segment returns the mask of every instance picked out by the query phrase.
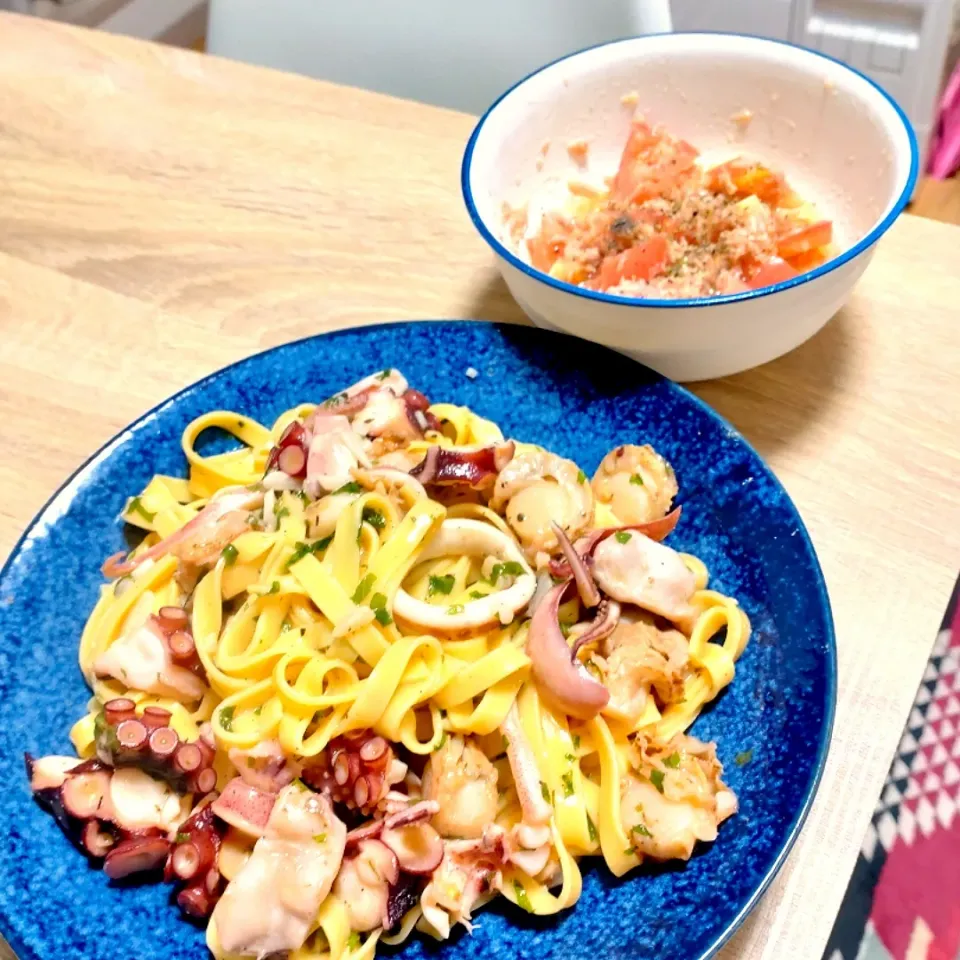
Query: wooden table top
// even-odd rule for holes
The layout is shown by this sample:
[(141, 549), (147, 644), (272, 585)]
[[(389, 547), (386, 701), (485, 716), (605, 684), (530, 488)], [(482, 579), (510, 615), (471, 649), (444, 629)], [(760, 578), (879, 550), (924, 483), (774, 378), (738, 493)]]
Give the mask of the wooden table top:
[[(258, 349), (319, 331), (402, 318), (478, 318), (524, 322), (463, 210), (458, 183), (460, 155), (474, 120), (468, 116), (182, 51), (3, 14), (0, 23), (0, 287), (0, 418), (7, 455), (0, 463), (0, 553), (3, 557), (46, 498), (89, 453), (144, 410), (195, 379)], [(815, 338), (786, 357), (741, 375), (695, 386), (695, 391), (735, 425), (769, 462), (800, 508), (822, 562), (834, 610), (839, 648), (840, 694), (831, 756), (815, 808), (787, 866), (722, 957), (811, 960), (820, 956), (923, 669), (960, 562), (960, 333), (960, 230), (905, 215), (890, 231), (847, 307)]]

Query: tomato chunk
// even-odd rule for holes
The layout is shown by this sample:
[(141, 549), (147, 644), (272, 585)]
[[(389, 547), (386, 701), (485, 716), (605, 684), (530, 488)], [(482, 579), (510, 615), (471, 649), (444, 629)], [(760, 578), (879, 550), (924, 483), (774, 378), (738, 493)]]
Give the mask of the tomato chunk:
[(832, 221), (823, 220), (812, 224), (800, 227), (787, 233), (778, 239), (778, 254), (785, 259), (792, 258), (829, 245), (832, 241)]
[(748, 161), (740, 157), (719, 165), (707, 171), (707, 184), (709, 189), (742, 199), (752, 195), (772, 206), (780, 206), (787, 202), (791, 202), (795, 194), (788, 186), (783, 176), (775, 173), (761, 164)]
[(540, 229), (534, 237), (528, 238), (527, 243), (532, 265), (541, 271), (548, 272), (554, 264), (564, 253), (572, 228), (569, 222), (556, 214), (548, 213), (543, 217)]
[(666, 239), (660, 235), (655, 235), (648, 240), (641, 242), (619, 254), (607, 256), (602, 262), (599, 270), (591, 284), (595, 289), (604, 290), (617, 285), (624, 280), (648, 280), (662, 269), (667, 259), (668, 248)]
[(653, 130), (646, 122), (636, 121), (633, 125), (612, 186), (612, 197), (635, 204), (664, 194), (688, 178), (693, 170), (698, 151), (686, 141), (676, 139), (659, 130)]
[(799, 275), (795, 269), (783, 260), (779, 258), (772, 258), (761, 266), (748, 280), (748, 284), (751, 289), (758, 289), (786, 281)]

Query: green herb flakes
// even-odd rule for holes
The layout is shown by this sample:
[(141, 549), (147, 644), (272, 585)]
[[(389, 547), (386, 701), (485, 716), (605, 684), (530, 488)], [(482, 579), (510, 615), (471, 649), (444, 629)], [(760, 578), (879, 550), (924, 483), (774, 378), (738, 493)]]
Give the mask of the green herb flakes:
[(382, 531), (386, 525), (386, 521), (384, 515), (378, 510), (372, 507), (366, 506), (362, 512), (362, 522), (369, 524), (378, 531)]
[(348, 494), (360, 494), (362, 491), (360, 484), (354, 481), (350, 481), (334, 491), (331, 495)]
[(351, 598), (354, 603), (361, 603), (370, 592), (376, 581), (376, 577), (372, 574), (368, 574), (361, 579), (356, 588)]
[(576, 756), (572, 753), (565, 753), (564, 757), (568, 762), (572, 763), (576, 762)]
[(575, 750), (579, 750), (581, 739), (579, 734), (574, 734), (572, 737), (573, 745)]
[(333, 534), (314, 543), (296, 542), (294, 550), (286, 565), (287, 570), (297, 563), (309, 554), (316, 554), (325, 550), (329, 546), (333, 539)]
[(469, 592), (469, 597), (472, 599), (480, 599), (485, 598), (486, 594), (476, 590)]
[(570, 797), (574, 795), (573, 773), (568, 771), (561, 776), (561, 780), (563, 788), (564, 797)]
[(675, 752), (663, 760), (664, 766), (665, 766), (671, 769), (677, 769), (680, 765), (681, 759), (680, 754)]
[(228, 567), (234, 565), (234, 564), (238, 558), (239, 553), (236, 547), (232, 544), (229, 544), (222, 550), (221, 555), (224, 560), (224, 564)]
[(429, 585), (427, 595), (429, 597), (439, 594), (447, 595), (451, 593), (455, 583), (455, 577), (451, 574), (440, 576), (431, 575), (429, 578)]
[(632, 832), (640, 835), (646, 837), (651, 838), (654, 836), (645, 825), (641, 824), (637, 824), (632, 828)]
[(157, 514), (147, 511), (143, 505), (140, 496), (135, 496), (129, 501), (126, 512), (133, 512), (138, 514), (148, 523), (152, 522)]
[(489, 581), (492, 585), (496, 586), (501, 577), (508, 576), (518, 577), (524, 573), (524, 569), (520, 563), (515, 561), (510, 561), (502, 563), (498, 563), (493, 566), (489, 579)]
[(587, 478), (583, 470), (578, 470), (577, 479), (578, 484), (582, 485), (585, 484)]
[(446, 613), (451, 616), (458, 615), (464, 612), (464, 605), (459, 603), (453, 604), (448, 607)]
[(589, 838), (595, 844), (598, 840), (598, 832), (592, 819), (589, 814), (586, 814)]
[(327, 839), (327, 833), (320, 833), (312, 837), (315, 843), (321, 844), (325, 843)]
[(190, 832), (178, 832), (175, 838), (175, 842), (179, 844), (190, 840)]
[(517, 900), (517, 904), (524, 910), (529, 913), (533, 913), (533, 908), (526, 891), (520, 882), (516, 878), (513, 882), (514, 890)]
[(380, 624), (385, 626), (392, 623), (393, 619), (386, 607), (387, 597), (381, 593), (375, 593), (371, 598), (370, 603), (370, 607), (374, 612), (375, 618)]
[(504, 733), (502, 736), (502, 743), (504, 751), (509, 749), (510, 742), (507, 736)]
[(274, 580), (271, 585), (270, 589), (267, 591), (267, 595), (271, 595), (279, 593), (280, 589), (279, 581)]
[(439, 741), (434, 749), (434, 753), (435, 752), (439, 751), (445, 744), (447, 740), (447, 732), (444, 730), (441, 737)]
[(540, 783), (542, 796), (545, 802), (552, 805), (553, 801), (550, 790), (546, 784), (542, 780)]
[(748, 750), (737, 754), (735, 758), (735, 762), (738, 766), (742, 767), (751, 762), (754, 752), (752, 748)]
[(376, 380), (382, 381), (386, 379), (392, 372), (392, 368), (386, 368), (377, 374), (376, 375)]
[(654, 768), (651, 770), (650, 777), (650, 781), (655, 788), (662, 794), (664, 793), (664, 772)]
[(619, 531), (614, 535), (616, 541), (621, 544), (626, 544), (631, 538), (631, 533), (626, 531)]
[(632, 474), (630, 478), (629, 483), (633, 485), (644, 486), (644, 481), (641, 475), (637, 474)]
[(361, 941), (359, 933), (356, 931), (351, 931), (347, 941), (347, 947), (352, 951), (358, 950), (361, 945)]
[(289, 506), (284, 505), (275, 511), (275, 517), (278, 523), (290, 514)]
[(229, 732), (233, 731), (233, 721), (235, 710), (235, 705), (229, 705), (221, 710), (219, 716), (219, 722), (222, 729)]

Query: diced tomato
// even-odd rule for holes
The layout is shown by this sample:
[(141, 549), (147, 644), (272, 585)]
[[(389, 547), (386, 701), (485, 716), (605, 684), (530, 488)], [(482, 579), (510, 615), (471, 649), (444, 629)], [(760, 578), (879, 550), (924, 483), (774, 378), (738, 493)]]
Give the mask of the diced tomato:
[(829, 245), (832, 241), (832, 222), (824, 220), (793, 230), (778, 239), (778, 254), (785, 259), (791, 258)]
[(709, 189), (718, 192), (723, 192), (741, 199), (751, 195), (772, 206), (778, 206), (795, 196), (783, 177), (758, 163), (751, 162), (739, 157), (713, 168), (707, 172), (707, 184)]
[(571, 225), (563, 218), (555, 214), (549, 213), (544, 215), (538, 232), (533, 238), (528, 238), (527, 243), (532, 265), (541, 271), (549, 272), (554, 263), (563, 255), (571, 230)]
[(801, 273), (811, 270), (823, 264), (828, 259), (822, 248), (816, 248), (787, 259), (787, 262), (796, 270)]
[(772, 258), (761, 266), (748, 280), (748, 286), (752, 289), (758, 289), (780, 283), (798, 276), (798, 272), (789, 264), (779, 258)]
[(648, 240), (641, 242), (619, 254), (607, 256), (602, 262), (599, 270), (590, 285), (595, 289), (605, 290), (615, 286), (625, 280), (648, 280), (661, 270), (666, 261), (668, 249), (666, 239), (659, 235), (655, 235)]
[(686, 141), (674, 139), (663, 131), (652, 130), (646, 122), (636, 121), (633, 125), (612, 186), (613, 198), (637, 204), (663, 194), (688, 178), (693, 168), (698, 151)]

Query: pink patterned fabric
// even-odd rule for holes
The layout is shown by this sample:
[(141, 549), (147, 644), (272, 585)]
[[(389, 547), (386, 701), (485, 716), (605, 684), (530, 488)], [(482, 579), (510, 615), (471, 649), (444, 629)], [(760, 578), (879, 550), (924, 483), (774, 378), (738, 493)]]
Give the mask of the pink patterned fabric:
[(940, 179), (947, 179), (960, 169), (960, 64), (957, 65), (949, 81), (940, 104), (937, 128), (932, 139), (928, 162), (928, 171), (931, 176)]
[(823, 960), (960, 960), (960, 608), (958, 583), (929, 661), (902, 738), (827, 947)]

